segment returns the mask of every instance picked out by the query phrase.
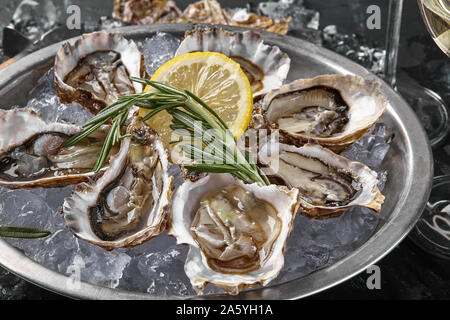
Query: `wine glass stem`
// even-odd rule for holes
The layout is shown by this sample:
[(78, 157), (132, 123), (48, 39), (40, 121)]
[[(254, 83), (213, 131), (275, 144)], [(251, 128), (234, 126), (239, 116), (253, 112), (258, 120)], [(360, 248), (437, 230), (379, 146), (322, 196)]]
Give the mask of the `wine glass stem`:
[(399, 45), (400, 34), (402, 13), (403, 4), (403, 0), (389, 0), (389, 6), (387, 27), (386, 42), (386, 53), (384, 75), (385, 73), (385, 81), (392, 86), (391, 87), (395, 88), (396, 82), (397, 61)]

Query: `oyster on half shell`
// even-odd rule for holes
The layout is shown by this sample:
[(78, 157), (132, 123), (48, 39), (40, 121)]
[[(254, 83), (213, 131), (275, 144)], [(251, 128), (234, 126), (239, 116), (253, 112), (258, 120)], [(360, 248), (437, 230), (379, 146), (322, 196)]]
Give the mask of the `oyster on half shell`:
[(203, 290), (209, 282), (233, 294), (237, 294), (245, 287), (250, 287), (258, 284), (266, 285), (278, 275), (284, 263), (284, 250), (287, 238), (291, 230), (294, 217), (298, 207), (298, 190), (275, 185), (263, 186), (256, 184), (245, 184), (228, 174), (210, 174), (194, 182), (186, 180), (177, 190), (173, 200), (170, 227), (168, 232), (177, 238), (177, 243), (188, 243), (190, 247), (184, 269), (195, 290)]
[(129, 247), (138, 245), (159, 234), (164, 230), (166, 221), (166, 209), (171, 197), (171, 188), (173, 177), (168, 176), (168, 164), (167, 155), (162, 143), (156, 133), (139, 118), (135, 117), (127, 128), (127, 133), (133, 137), (123, 139), (117, 155), (112, 156), (108, 168), (101, 177), (90, 183), (82, 183), (77, 185), (72, 195), (64, 201), (62, 212), (66, 225), (77, 237), (108, 250), (121, 247)]
[[(83, 182), (94, 176), (92, 169), (100, 153), (108, 127), (106, 126), (75, 146), (65, 148), (63, 144), (70, 136), (81, 131), (81, 127), (66, 123), (45, 123), (40, 116), (27, 109), (0, 110), (0, 185), (11, 188), (56, 187)], [(117, 151), (115, 147), (112, 151), (113, 155)]]
[(285, 185), (300, 189), (300, 212), (308, 216), (320, 219), (338, 215), (343, 211), (355, 206), (363, 206), (379, 212), (384, 199), (378, 188), (377, 173), (362, 163), (351, 161), (319, 145), (307, 144), (301, 147), (296, 147), (291, 145), (271, 143), (267, 143), (259, 150), (258, 157), (262, 165), (266, 166), (265, 170), (266, 174), (280, 178)]
[(102, 31), (84, 35), (72, 45), (67, 42), (62, 45), (56, 55), (54, 67), (54, 75), (55, 87), (59, 98), (62, 103), (69, 103), (74, 101), (79, 103), (94, 113), (98, 113), (102, 108), (116, 101), (117, 96), (142, 92), (142, 84), (130, 81), (129, 77), (142, 77), (146, 76), (144, 58), (133, 41), (128, 41), (121, 35)]
[(250, 28), (259, 29), (284, 35), (287, 33), (289, 26), (289, 22), (291, 21), (291, 17), (277, 19), (273, 19), (267, 16), (260, 15), (255, 13), (249, 12), (247, 8), (240, 8), (233, 10), (228, 10), (227, 13), (230, 22), (229, 24), (234, 26)]
[(170, 0), (114, 0), (113, 17), (119, 19), (128, 23), (132, 23), (140, 25), (156, 23), (162, 23), (175, 22), (177, 18), (181, 15), (181, 12), (174, 2)]
[(220, 3), (215, 0), (201, 0), (196, 2), (195, 2), (188, 5), (177, 22), (188, 23), (195, 23), (216, 24), (220, 24), (225, 25), (229, 24), (228, 18), (225, 10), (221, 7)]
[(382, 116), (388, 104), (386, 100), (380, 91), (378, 82), (351, 75), (325, 75), (309, 79), (300, 79), (272, 91), (265, 96), (261, 106), (264, 118), (269, 127), (280, 130), (280, 135), (285, 143), (301, 146), (309, 141), (313, 141), (336, 152), (340, 152), (365, 134), (370, 127)]
[(181, 43), (175, 55), (177, 56), (186, 53), (199, 51), (202, 52), (218, 52), (226, 55), (238, 63), (248, 78), (252, 89), (254, 98), (261, 96), (273, 89), (280, 87), (287, 76), (290, 66), (290, 59), (287, 54), (282, 52), (278, 47), (265, 44), (260, 34), (254, 31), (234, 32), (225, 30), (221, 28), (195, 28), (185, 33), (185, 38)]

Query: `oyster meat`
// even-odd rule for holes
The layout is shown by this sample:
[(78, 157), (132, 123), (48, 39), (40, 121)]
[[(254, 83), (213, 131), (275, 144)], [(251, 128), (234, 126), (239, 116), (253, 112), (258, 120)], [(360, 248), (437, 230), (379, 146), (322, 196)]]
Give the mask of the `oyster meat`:
[(65, 199), (62, 212), (66, 225), (77, 237), (108, 250), (121, 247), (128, 247), (138, 245), (162, 232), (165, 228), (166, 216), (166, 209), (171, 197), (171, 188), (173, 177), (169, 177), (167, 155), (162, 143), (156, 133), (139, 118), (135, 116), (127, 129), (127, 133), (132, 135), (132, 138), (126, 138), (122, 141), (120, 149), (116, 155), (112, 156), (108, 168), (101, 177), (90, 183), (82, 183), (77, 186), (71, 197)]
[(381, 92), (377, 82), (350, 75), (326, 75), (308, 79), (300, 79), (274, 90), (265, 96), (261, 106), (265, 120), (268, 126), (274, 129), (279, 129), (284, 142), (300, 146), (311, 140), (336, 152), (340, 152), (365, 134), (370, 127), (382, 116), (388, 104)]
[(195, 289), (202, 290), (209, 282), (233, 294), (237, 294), (245, 287), (249, 287), (259, 284), (265, 285), (277, 276), (284, 263), (284, 249), (298, 205), (298, 190), (294, 188), (290, 190), (283, 186), (260, 186), (256, 183), (247, 185), (227, 174), (211, 174), (194, 182), (186, 181), (178, 188), (174, 197), (169, 233), (177, 237), (177, 242), (189, 244), (190, 248), (185, 265), (185, 271)]
[(361, 163), (351, 161), (319, 145), (307, 144), (301, 147), (278, 143), (268, 142), (260, 150), (258, 156), (262, 165), (266, 166), (265, 170), (268, 175), (274, 176), (289, 187), (299, 188), (300, 192), (300, 212), (314, 218), (326, 218), (338, 215), (343, 211), (355, 206), (363, 206), (379, 212), (384, 199), (378, 188), (377, 173)]
[[(12, 188), (53, 187), (62, 186), (86, 181), (95, 174), (91, 171), (100, 153), (107, 130), (106, 126), (75, 146), (67, 147), (62, 146), (68, 137), (81, 131), (80, 126), (64, 123), (46, 123), (40, 117), (30, 110), (24, 109), (0, 110), (0, 185)], [(113, 148), (112, 153), (117, 152)]]
[(145, 77), (144, 58), (133, 41), (129, 41), (119, 34), (113, 34), (102, 31), (84, 35), (72, 45), (67, 42), (61, 46), (56, 55), (54, 69), (55, 87), (59, 98), (62, 103), (78, 102), (92, 112), (97, 113), (104, 107), (116, 101), (117, 96), (142, 92), (142, 84), (130, 81), (129, 77)]
[(218, 52), (226, 55), (238, 63), (248, 78), (252, 88), (254, 98), (260, 97), (271, 90), (280, 87), (287, 76), (290, 66), (290, 59), (287, 54), (282, 52), (278, 47), (265, 44), (260, 34), (254, 31), (234, 32), (225, 30), (221, 28), (197, 28), (186, 32), (184, 40), (181, 43), (175, 55), (177, 56), (186, 53), (199, 51), (202, 52)]

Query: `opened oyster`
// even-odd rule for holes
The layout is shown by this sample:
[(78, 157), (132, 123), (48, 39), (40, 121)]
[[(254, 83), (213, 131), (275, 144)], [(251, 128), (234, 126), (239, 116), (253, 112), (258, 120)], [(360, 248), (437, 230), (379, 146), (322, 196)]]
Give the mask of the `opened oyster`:
[(71, 197), (65, 199), (62, 211), (66, 225), (77, 237), (109, 250), (121, 247), (128, 247), (138, 245), (162, 232), (165, 228), (166, 216), (166, 208), (169, 203), (171, 195), (171, 186), (173, 178), (168, 176), (168, 162), (166, 152), (156, 133), (139, 118), (134, 118), (133, 122), (128, 126), (127, 131), (133, 137), (124, 139), (116, 156), (111, 157), (109, 167), (101, 177), (91, 183), (83, 183), (78, 185)]
[(271, 128), (279, 129), (285, 143), (301, 146), (311, 140), (336, 152), (340, 152), (365, 134), (370, 127), (379, 119), (384, 112), (388, 104), (379, 89), (379, 83), (350, 75), (326, 75), (308, 79), (299, 79), (267, 94), (262, 103), (262, 108), (265, 121)]
[(97, 113), (104, 107), (116, 101), (119, 96), (129, 94), (142, 92), (142, 84), (130, 81), (129, 77), (145, 77), (144, 58), (133, 41), (129, 41), (119, 34), (112, 34), (102, 31), (84, 35), (72, 45), (67, 42), (61, 46), (56, 55), (54, 68), (55, 72), (55, 87), (61, 103), (77, 102), (86, 107), (93, 113)]
[(298, 190), (273, 185), (261, 186), (254, 184), (247, 185), (227, 174), (211, 174), (195, 182), (185, 181), (176, 192), (173, 203), (169, 233), (177, 237), (177, 242), (189, 244), (190, 248), (185, 265), (185, 271), (195, 289), (203, 290), (207, 283), (212, 283), (233, 294), (238, 294), (243, 288), (260, 284), (265, 285), (277, 276), (284, 263), (283, 254), (286, 240), (291, 230), (293, 221), (298, 205)]
[(298, 188), (300, 192), (300, 212), (308, 216), (316, 218), (326, 218), (337, 215), (341, 212), (355, 206), (363, 206), (379, 212), (384, 199), (377, 186), (378, 182), (376, 173), (362, 163), (354, 162), (336, 154), (329, 150), (318, 145), (307, 144), (301, 147), (297, 147), (290, 145), (274, 143), (267, 143), (259, 151), (259, 161), (267, 167), (265, 171), (269, 175), (273, 175), (281, 179), (283, 183), (290, 187)]
[(286, 34), (288, 30), (289, 24), (291, 17), (284, 18), (278, 19), (273, 19), (269, 17), (260, 15), (253, 13), (249, 12), (246, 8), (241, 8), (243, 9), (231, 10), (227, 12), (230, 21), (231, 21), (230, 25), (242, 27), (259, 29), (280, 34)]
[[(100, 153), (106, 133), (107, 127), (100, 130), (75, 146), (66, 148), (62, 144), (72, 135), (80, 132), (81, 128), (75, 125), (64, 123), (54, 123), (48, 124), (32, 111), (26, 109), (0, 110), (0, 185), (11, 188), (56, 187), (86, 181), (95, 174), (91, 171)], [(117, 150), (112, 150), (114, 154)]]
[(167, 0), (115, 0), (114, 2), (113, 17), (129, 23), (134, 23), (139, 25), (157, 23), (174, 22), (181, 14), (181, 12), (173, 1)]
[(291, 18), (273, 19), (269, 17), (248, 12), (247, 9), (242, 9), (232, 10), (223, 8), (217, 0), (202, 0), (191, 4), (186, 8), (180, 17), (176, 22), (185, 22), (217, 24), (236, 26), (260, 29), (281, 34), (286, 34), (288, 30), (288, 25)]
[(254, 98), (263, 95), (273, 89), (280, 87), (287, 76), (290, 66), (290, 58), (277, 47), (265, 44), (260, 34), (254, 31), (234, 32), (228, 31), (221, 28), (195, 28), (194, 30), (186, 32), (184, 40), (180, 44), (175, 56), (186, 53), (199, 51), (204, 52), (209, 51), (222, 53), (239, 63), (242, 69), (248, 78), (252, 88)]
[(214, 0), (202, 0), (189, 4), (183, 12), (178, 22), (182, 22), (189, 23), (187, 22), (199, 23), (220, 24), (225, 25), (229, 24), (227, 16), (224, 10), (221, 6), (220, 3)]

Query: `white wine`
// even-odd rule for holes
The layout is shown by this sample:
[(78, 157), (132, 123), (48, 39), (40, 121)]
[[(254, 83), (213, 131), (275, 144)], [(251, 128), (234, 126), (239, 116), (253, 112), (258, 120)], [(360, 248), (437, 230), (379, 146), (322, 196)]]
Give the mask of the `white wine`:
[(433, 39), (445, 54), (450, 57), (450, 29), (449, 25), (450, 21), (450, 0), (418, 0), (420, 11), (421, 9), (422, 16)]

